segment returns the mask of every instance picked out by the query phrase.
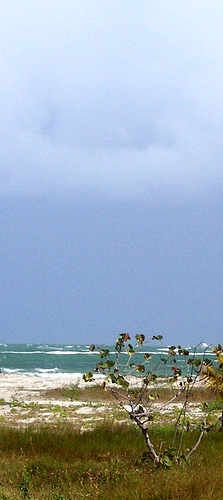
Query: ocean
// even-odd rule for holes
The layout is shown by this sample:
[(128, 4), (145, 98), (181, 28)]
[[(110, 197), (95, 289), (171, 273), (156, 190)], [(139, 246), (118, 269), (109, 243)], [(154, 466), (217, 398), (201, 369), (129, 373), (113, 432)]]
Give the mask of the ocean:
[[(91, 352), (88, 345), (34, 344), (0, 344), (0, 365), (2, 373), (9, 374), (22, 374), (32, 376), (45, 378), (49, 377), (54, 378), (76, 376), (81, 376), (85, 373), (93, 370), (99, 361), (101, 361), (97, 347), (94, 352)], [(173, 364), (167, 363), (165, 366), (162, 361), (168, 351), (168, 346), (156, 346), (143, 346), (141, 353), (149, 353), (151, 356), (148, 369), (156, 372), (161, 375), (167, 376), (173, 374), (172, 369)], [(214, 355), (210, 348), (206, 349), (199, 346), (196, 350), (196, 355), (200, 357), (205, 356), (213, 359)], [(183, 370), (183, 374), (186, 375), (185, 364), (182, 357), (178, 357), (177, 361)], [(108, 346), (103, 346), (103, 348), (109, 348), (114, 360), (116, 354), (114, 347)], [(128, 354), (122, 354), (122, 364), (124, 365), (128, 358)], [(142, 358), (138, 354), (138, 359), (134, 357), (134, 362), (143, 363)], [(192, 356), (195, 348), (187, 347)]]

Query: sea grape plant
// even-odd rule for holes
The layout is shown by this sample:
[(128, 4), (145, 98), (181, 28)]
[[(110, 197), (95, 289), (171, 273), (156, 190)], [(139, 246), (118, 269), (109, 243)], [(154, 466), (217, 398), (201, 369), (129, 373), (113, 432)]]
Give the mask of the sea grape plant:
[[(163, 337), (154, 335), (150, 339), (146, 339), (144, 334), (136, 334), (132, 343), (129, 333), (121, 333), (115, 343), (115, 354), (107, 348), (99, 348), (100, 359), (93, 370), (83, 375), (85, 382), (94, 382), (94, 373), (103, 374), (102, 388), (111, 391), (119, 406), (126, 411), (130, 418), (140, 429), (147, 447), (146, 457), (153, 460), (154, 464), (168, 467), (174, 463), (179, 463), (181, 458), (188, 459), (197, 448), (204, 434), (208, 430), (207, 419), (207, 413), (204, 414), (203, 422), (199, 422), (199, 432), (196, 436), (196, 441), (190, 450), (183, 451), (183, 437), (189, 426), (187, 411), (188, 404), (192, 390), (199, 378), (204, 367), (211, 366), (212, 362), (206, 357), (206, 349), (201, 359), (196, 355), (196, 348), (191, 356), (188, 350), (180, 346), (169, 346), (167, 354), (160, 354), (159, 362), (154, 364), (154, 360), (150, 352), (146, 352), (145, 348), (149, 340), (156, 341), (161, 341)], [(178, 401), (179, 406), (174, 425), (171, 444), (164, 450), (163, 443), (154, 446), (152, 429), (162, 415)], [(158, 388), (161, 382), (170, 384), (171, 389), (168, 393), (168, 399), (159, 403), (159, 393)], [(184, 360), (186, 375), (182, 377), (182, 369), (179, 365), (179, 360)], [(96, 347), (94, 343), (90, 347), (90, 351), (95, 351)], [(165, 378), (160, 375), (165, 372)]]
[[(219, 396), (222, 401), (223, 399), (223, 349), (221, 344), (219, 344), (212, 349), (217, 358), (217, 367), (213, 367), (213, 363), (203, 366), (201, 374), (202, 379), (213, 391), (215, 393)], [(221, 430), (223, 430), (223, 401), (221, 404), (221, 415), (220, 419), (221, 423)]]

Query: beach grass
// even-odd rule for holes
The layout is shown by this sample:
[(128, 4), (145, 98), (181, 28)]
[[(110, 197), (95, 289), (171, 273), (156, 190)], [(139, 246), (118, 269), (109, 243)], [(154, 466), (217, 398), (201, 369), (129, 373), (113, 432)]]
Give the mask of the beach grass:
[[(223, 433), (217, 427), (205, 434), (199, 448), (189, 461), (174, 465), (168, 470), (161, 468), (155, 468), (151, 461), (143, 459), (143, 453), (147, 451), (142, 435), (123, 410), (119, 409), (109, 390), (104, 392), (100, 386), (80, 386), (73, 384), (57, 388), (50, 387), (41, 391), (35, 401), (26, 400), (25, 392), (17, 392), (18, 399), (1, 399), (0, 407), (3, 412), (0, 424), (0, 500), (18, 500), (22, 499), (39, 500), (97, 500), (120, 500), (180, 500), (209, 499), (222, 500), (223, 496), (222, 478), (223, 474)], [(209, 402), (214, 414), (213, 418), (216, 422), (221, 414), (221, 402), (216, 395), (205, 387), (194, 387), (190, 399), (192, 403), (190, 418), (192, 424), (184, 434), (184, 447), (190, 449), (196, 441), (200, 417), (196, 416), (197, 408), (202, 414), (202, 406)], [(173, 423), (180, 410), (175, 406), (169, 413), (158, 416), (152, 424), (153, 432), (152, 439), (156, 447), (163, 450), (170, 445), (173, 434)], [(159, 403), (168, 401), (174, 390), (172, 386), (168, 387), (158, 385), (153, 391)], [(49, 421), (43, 418), (44, 414), (50, 416)], [(212, 423), (212, 413), (208, 422)]]
[[(104, 402), (109, 403), (109, 402), (114, 403), (116, 400), (111, 391), (107, 389), (102, 390), (101, 385), (93, 385), (82, 388), (75, 384), (71, 384), (63, 387), (48, 389), (43, 392), (43, 397), (51, 400), (55, 399), (75, 401), (82, 401), (92, 403)], [(153, 389), (149, 389), (144, 392), (144, 396), (145, 400), (149, 398), (151, 392), (159, 398), (160, 402), (164, 402), (169, 400), (171, 395), (177, 392), (175, 391), (172, 384), (168, 387), (163, 387), (159, 384), (154, 386)], [(194, 387), (191, 392), (189, 401), (198, 403), (200, 402), (207, 401), (213, 396), (213, 392), (207, 387)], [(119, 387), (119, 393), (125, 395), (125, 390)]]
[[(43, 426), (37, 430), (30, 426), (24, 429), (0, 428), (0, 500), (40, 499), (45, 500), (70, 500), (89, 499), (118, 500), (190, 500), (194, 499), (207, 500), (222, 500), (223, 492), (222, 478), (223, 474), (223, 433), (219, 431), (209, 432), (204, 438), (198, 450), (188, 463), (182, 462), (181, 466), (174, 466), (168, 470), (157, 468), (150, 462), (143, 462), (142, 456), (146, 449), (140, 433), (134, 425), (115, 424), (112, 420), (106, 420), (101, 424), (96, 425), (94, 430), (82, 433), (66, 423), (55, 426)], [(162, 446), (169, 445), (172, 431), (168, 425), (161, 428), (154, 428), (154, 440)], [(185, 445), (189, 447), (196, 437), (194, 432), (187, 432)]]
[(84, 388), (79, 387), (77, 384), (69, 384), (67, 386), (49, 389), (43, 392), (43, 397), (49, 399), (55, 399), (75, 401), (82, 401), (91, 403), (104, 402), (108, 403), (110, 402), (114, 402), (115, 398), (109, 390), (102, 390), (101, 385), (97, 385), (87, 386)]

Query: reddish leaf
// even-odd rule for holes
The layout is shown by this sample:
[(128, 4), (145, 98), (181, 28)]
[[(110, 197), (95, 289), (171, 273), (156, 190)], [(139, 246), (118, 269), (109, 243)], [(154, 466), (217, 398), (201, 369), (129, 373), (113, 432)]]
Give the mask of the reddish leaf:
[(128, 333), (125, 333), (123, 340), (126, 342), (126, 341), (130, 340), (131, 337), (130, 336)]

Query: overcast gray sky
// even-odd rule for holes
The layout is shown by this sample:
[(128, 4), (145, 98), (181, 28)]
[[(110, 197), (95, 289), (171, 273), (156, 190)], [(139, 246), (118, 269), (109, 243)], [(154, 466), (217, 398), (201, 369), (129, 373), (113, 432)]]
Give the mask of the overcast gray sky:
[(0, 28), (0, 109), (1, 131), (0, 165), (1, 251), (1, 296), (0, 341), (17, 342), (82, 342), (112, 340), (119, 332), (163, 334), (166, 342), (194, 343), (199, 341), (220, 342), (222, 335), (223, 271), (222, 267), (223, 235), (222, 231), (223, 149), (223, 3), (219, 0), (108, 0), (104, 1), (94, 0), (4, 0), (1, 5)]

